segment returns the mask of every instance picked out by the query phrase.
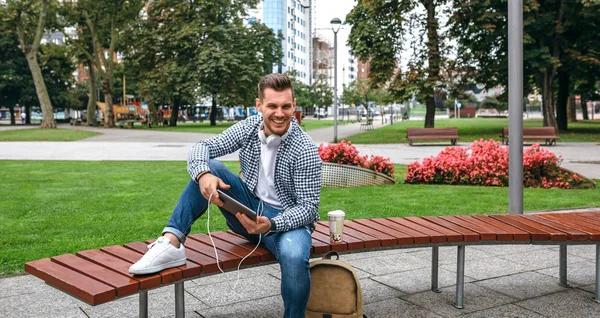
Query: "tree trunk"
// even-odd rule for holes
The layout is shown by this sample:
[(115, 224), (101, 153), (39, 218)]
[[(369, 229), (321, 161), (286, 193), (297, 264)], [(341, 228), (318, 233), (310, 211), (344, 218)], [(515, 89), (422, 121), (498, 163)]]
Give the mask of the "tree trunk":
[(568, 131), (567, 111), (567, 107), (569, 96), (569, 84), (570, 86), (569, 74), (564, 68), (560, 68), (558, 72), (558, 93), (556, 107), (557, 116), (556, 117), (556, 121), (559, 131)]
[(14, 105), (10, 104), (9, 106), (10, 120), (10, 124), (12, 125), (16, 125), (16, 122), (14, 110)]
[(151, 126), (158, 126), (159, 123), (158, 118), (158, 112), (155, 104), (153, 103), (155, 102), (148, 102), (148, 107), (149, 113), (150, 115), (148, 119)]
[(210, 120), (210, 126), (216, 126), (216, 122), (217, 112), (218, 111), (217, 107), (217, 103), (216, 94), (212, 94), (212, 104), (209, 118)]
[(552, 101), (553, 93), (552, 88), (552, 84), (553, 76), (550, 74), (551, 70), (547, 68), (543, 71), (542, 78), (542, 96), (543, 118), (543, 125), (546, 126), (557, 128), (555, 116), (554, 106)]
[(585, 120), (589, 120), (589, 116), (587, 106), (587, 98), (583, 96), (582, 95), (580, 100), (582, 112), (583, 118)]
[(97, 123), (96, 118), (96, 102), (97, 102), (96, 98), (97, 94), (96, 77), (94, 66), (92, 62), (88, 61), (87, 63), (88, 67), (89, 83), (88, 87), (89, 97), (87, 107), (87, 117), (86, 121), (88, 126), (96, 126)]
[(567, 107), (567, 117), (569, 122), (577, 122), (576, 111), (575, 95), (570, 95), (568, 100)]
[(436, 8), (434, 0), (428, 0), (424, 3), (427, 11), (428, 53), (428, 65), (429, 65), (427, 82), (429, 86), (428, 96), (426, 100), (426, 105), (425, 128), (433, 128), (435, 124), (435, 102), (434, 98), (435, 92), (435, 88), (438, 84), (439, 78), (440, 58), (438, 28), (438, 22), (435, 16), (435, 12)]
[(22, 111), (23, 111), (23, 107), (25, 109), (26, 119), (26, 120), (25, 124), (30, 125), (31, 123), (31, 119), (30, 114), (31, 116), (30, 106), (29, 106), (22, 107)]
[(180, 98), (178, 97), (173, 99), (173, 103), (171, 113), (169, 122), (169, 126), (174, 127), (178, 126), (177, 125), (177, 122), (179, 115), (180, 102)]
[(111, 128), (115, 126), (115, 118), (113, 110), (112, 95), (112, 86), (111, 79), (107, 71), (106, 78), (102, 81), (105, 100), (105, 111), (104, 115), (105, 119), (104, 126), (106, 128)]
[(41, 109), (42, 109), (43, 117), (40, 128), (56, 128), (56, 123), (54, 119), (53, 109), (51, 103), (43, 77), (41, 70), (37, 61), (37, 53), (33, 51), (29, 51), (26, 55), (26, 57), (33, 79)]

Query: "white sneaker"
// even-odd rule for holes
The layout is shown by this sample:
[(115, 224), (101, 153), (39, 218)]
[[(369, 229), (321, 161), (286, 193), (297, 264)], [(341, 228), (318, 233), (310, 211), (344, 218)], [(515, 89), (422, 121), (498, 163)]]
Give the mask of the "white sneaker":
[(148, 246), (149, 250), (145, 253), (141, 259), (129, 268), (129, 273), (138, 275), (155, 273), (165, 269), (184, 265), (186, 262), (185, 249), (183, 244), (178, 248), (171, 244), (169, 239), (163, 236), (161, 236), (154, 242)]

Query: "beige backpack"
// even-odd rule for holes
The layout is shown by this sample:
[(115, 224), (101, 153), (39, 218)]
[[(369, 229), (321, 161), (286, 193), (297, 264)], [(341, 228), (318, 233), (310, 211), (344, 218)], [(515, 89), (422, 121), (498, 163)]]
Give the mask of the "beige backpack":
[[(346, 262), (339, 259), (339, 253), (332, 251), (324, 255), (321, 260), (314, 261), (310, 263), (311, 283), (311, 289), (305, 316), (307, 318), (338, 318), (363, 317), (362, 310), (362, 290), (357, 275), (351, 266)], [(331, 259), (332, 255), (336, 255), (336, 259)]]

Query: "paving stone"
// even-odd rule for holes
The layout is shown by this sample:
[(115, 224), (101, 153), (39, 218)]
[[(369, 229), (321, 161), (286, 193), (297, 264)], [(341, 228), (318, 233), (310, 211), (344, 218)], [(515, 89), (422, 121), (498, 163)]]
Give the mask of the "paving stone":
[(198, 310), (197, 313), (206, 318), (215, 318), (219, 317), (236, 318), (279, 318), (283, 316), (284, 312), (283, 303), (280, 296), (275, 296), (273, 297), (265, 297), (249, 301), (238, 302), (225, 306), (220, 306)]
[(491, 318), (489, 317), (498, 318), (516, 318), (514, 317), (523, 318), (542, 318), (546, 317), (532, 311), (510, 304), (506, 305), (503, 305), (493, 308), (475, 312), (471, 313), (462, 316), (460, 317), (473, 318)]
[(480, 245), (472, 246), (472, 248), (487, 252), (492, 254), (499, 255), (503, 255), (524, 252), (528, 252), (538, 250), (550, 249), (554, 248), (558, 250), (558, 247), (542, 245), (522, 244), (496, 244), (494, 245)]
[(363, 279), (359, 279), (361, 287), (363, 298), (363, 304), (372, 303), (391, 298), (399, 297), (405, 295), (404, 293), (395, 289), (375, 281), (369, 278), (365, 278)]
[(402, 253), (398, 254), (385, 254), (385, 256), (373, 257), (365, 259), (359, 259), (347, 260), (354, 267), (367, 272), (373, 275), (380, 275), (420, 268), (430, 267), (430, 263), (418, 257), (416, 257), (406, 253)]
[[(354, 253), (351, 252), (340, 255), (340, 258), (347, 261), (351, 260), (364, 259), (376, 257), (384, 255), (391, 255), (409, 253), (417, 249), (407, 249), (397, 248), (395, 249), (379, 249), (368, 252), (364, 252)], [(430, 251), (430, 248), (419, 248), (416, 250), (429, 249)]]
[(504, 276), (497, 278), (475, 282), (475, 285), (489, 289), (520, 300), (531, 298), (564, 290), (565, 288), (560, 286), (557, 280), (548, 276), (533, 272), (526, 272), (513, 275)]
[(573, 255), (591, 260), (595, 260), (596, 254), (596, 249), (595, 245), (569, 245), (567, 248), (568, 257), (571, 255)]
[(398, 298), (393, 298), (381, 301), (364, 305), (363, 308), (363, 314), (368, 317), (387, 318), (407, 317), (416, 318), (441, 318), (442, 316), (436, 314), (424, 308)]
[(32, 293), (38, 290), (42, 287), (46, 285), (42, 280), (36, 277), (29, 275), (20, 275), (1, 279), (2, 287), (0, 290), (0, 299), (8, 297), (12, 297), (17, 295), (28, 294)]
[(595, 294), (595, 284), (592, 284), (588, 285), (581, 286), (577, 287), (581, 289), (592, 293)]
[[(545, 249), (540, 250), (534, 250), (526, 252), (522, 252), (505, 255), (499, 255), (498, 257), (509, 261), (525, 265), (529, 270), (540, 269), (558, 266), (560, 261), (559, 258), (559, 251), (558, 249), (550, 251)], [(572, 255), (567, 255), (567, 262), (568, 266), (585, 261), (587, 259)]]
[[(431, 290), (431, 271), (426, 271), (422, 269), (416, 269), (418, 270), (413, 270), (402, 272), (376, 276), (371, 277), (372, 280), (376, 281), (399, 290), (405, 293), (412, 294)], [(456, 274), (457, 273), (440, 268), (438, 272), (438, 288), (442, 288), (444, 287), (456, 285)], [(465, 277), (465, 282), (469, 282), (473, 280), (471, 277)]]
[[(7, 297), (0, 299), (0, 317), (6, 318), (34, 317), (86, 317), (85, 313), (79, 308), (87, 304), (70, 296), (54, 288), (47, 285), (43, 285), (33, 291), (33, 293), (16, 295), (11, 297)], [(2, 279), (3, 284), (7, 279)]]
[(453, 305), (456, 299), (456, 286), (443, 288), (441, 293), (426, 292), (414, 294), (402, 297), (404, 299), (438, 314), (447, 317), (456, 317), (464, 314), (496, 307), (501, 305), (508, 304), (514, 301), (513, 298), (491, 291), (482, 288), (469, 282), (469, 284), (465, 284), (464, 295), (464, 309), (456, 309)]
[[(567, 280), (568, 284), (575, 287), (583, 285), (587, 285), (595, 282), (595, 262), (589, 261), (585, 261), (580, 263), (570, 264), (567, 267)], [(558, 265), (557, 267), (538, 270), (536, 271), (549, 276), (555, 277), (558, 282), (559, 275), (559, 270)]]
[[(456, 263), (457, 261), (457, 247), (453, 246), (453, 247), (448, 246), (446, 247), (439, 247), (438, 256), (439, 264)], [(473, 260), (486, 258), (491, 257), (496, 257), (495, 254), (490, 253), (477, 249), (467, 246), (465, 253), (465, 258), (466, 262)], [(420, 257), (430, 262), (432, 258), (432, 253), (431, 249), (427, 249), (429, 250), (424, 250), (409, 254), (411, 255)]]
[(591, 293), (577, 289), (569, 289), (553, 294), (544, 296), (515, 303), (517, 305), (539, 313), (550, 318), (578, 317), (579, 318), (597, 318), (600, 314), (600, 305), (592, 300), (593, 295)]
[[(82, 306), (82, 310), (90, 317), (132, 317), (130, 318), (139, 317), (139, 294), (135, 294), (112, 302), (95, 306), (91, 306), (86, 304)], [(173, 317), (175, 314), (175, 305), (174, 286), (166, 286), (148, 291), (148, 317)], [(208, 307), (202, 303), (186, 291), (184, 296), (185, 313), (186, 317), (198, 317), (194, 310)], [(183, 285), (186, 287), (189, 285), (196, 286), (187, 282)]]
[[(526, 266), (495, 257), (493, 258), (486, 258), (478, 260), (465, 261), (465, 276), (473, 278), (476, 280), (488, 279), (505, 275), (509, 275), (525, 271), (527, 270)], [(456, 272), (457, 265), (455, 262), (450, 264), (441, 264), (440, 267), (451, 271)]]
[(211, 306), (223, 306), (245, 301), (260, 299), (280, 294), (280, 280), (270, 275), (263, 275), (249, 278), (240, 279), (238, 285), (233, 289), (235, 281), (220, 282), (208, 285), (196, 286), (191, 286), (185, 289), (202, 302)]

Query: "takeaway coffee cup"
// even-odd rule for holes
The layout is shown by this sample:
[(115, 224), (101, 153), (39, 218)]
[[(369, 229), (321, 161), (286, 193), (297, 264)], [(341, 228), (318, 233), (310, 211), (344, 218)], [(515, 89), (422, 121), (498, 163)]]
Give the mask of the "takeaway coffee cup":
[(330, 242), (342, 242), (342, 237), (344, 222), (345, 213), (341, 210), (337, 210), (328, 212), (328, 216), (330, 233)]

